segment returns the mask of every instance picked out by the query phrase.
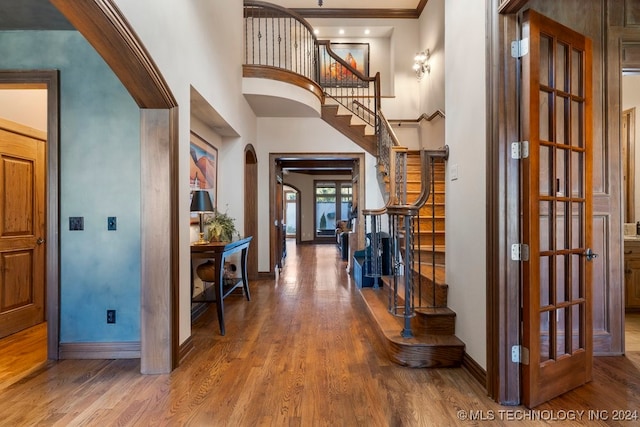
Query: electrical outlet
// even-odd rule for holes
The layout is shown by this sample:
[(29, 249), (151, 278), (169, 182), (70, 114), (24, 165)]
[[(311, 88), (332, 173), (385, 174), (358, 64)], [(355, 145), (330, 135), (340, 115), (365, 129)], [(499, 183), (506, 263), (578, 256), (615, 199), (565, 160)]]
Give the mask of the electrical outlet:
[(115, 324), (116, 322), (116, 310), (115, 310), (109, 309), (111, 310), (107, 310), (107, 323), (110, 324)]
[(82, 217), (69, 217), (69, 230), (74, 231), (79, 231), (84, 230), (84, 218)]
[(107, 229), (110, 231), (115, 231), (117, 228), (117, 218), (115, 217), (108, 217), (107, 222)]

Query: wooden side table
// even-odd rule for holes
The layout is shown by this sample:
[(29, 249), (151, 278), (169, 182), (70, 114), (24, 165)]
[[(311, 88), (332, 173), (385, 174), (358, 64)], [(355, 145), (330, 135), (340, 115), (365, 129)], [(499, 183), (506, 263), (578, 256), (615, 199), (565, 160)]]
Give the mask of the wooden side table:
[[(208, 303), (215, 302), (221, 335), (225, 335), (224, 307), (223, 300), (238, 287), (242, 286), (247, 300), (250, 301), (250, 297), (247, 274), (247, 258), (249, 246), (253, 236), (249, 236), (237, 241), (229, 242), (212, 242), (207, 244), (191, 246), (192, 273), (191, 288), (191, 298), (192, 302), (203, 302)], [(196, 260), (208, 260), (212, 261), (215, 271), (213, 285), (198, 295), (194, 295), (193, 267)], [(226, 258), (233, 254), (241, 251), (241, 256), (240, 277), (229, 278), (225, 278), (223, 268)]]

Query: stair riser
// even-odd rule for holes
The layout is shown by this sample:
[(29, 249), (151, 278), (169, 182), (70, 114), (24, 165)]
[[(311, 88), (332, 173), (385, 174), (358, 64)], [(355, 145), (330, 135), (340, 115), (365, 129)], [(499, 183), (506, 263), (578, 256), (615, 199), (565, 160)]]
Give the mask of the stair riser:
[(400, 365), (413, 368), (435, 368), (456, 367), (460, 366), (464, 355), (464, 345), (456, 346), (437, 346), (422, 348), (399, 346), (395, 342), (385, 341), (387, 351), (393, 361)]
[[(421, 172), (418, 170), (413, 170), (408, 168), (407, 171), (407, 180), (410, 181), (420, 181), (421, 179)], [(434, 176), (433, 181), (438, 182), (445, 182), (445, 174), (444, 170), (434, 170)]]
[(432, 213), (433, 212), (434, 212), (436, 217), (440, 216), (444, 217), (445, 215), (445, 206), (443, 205), (436, 205), (433, 208), (430, 204), (426, 204), (420, 209), (419, 214), (422, 217), (426, 216), (427, 217), (431, 217)]
[[(416, 305), (426, 307), (447, 307), (447, 303), (448, 285), (444, 284), (436, 284), (435, 289), (435, 303), (433, 290), (434, 288), (432, 279), (428, 278), (423, 275), (420, 281), (420, 287), (415, 289), (414, 294), (416, 298)], [(418, 273), (414, 271), (414, 278), (417, 280)]]
[[(420, 182), (414, 181), (408, 181), (407, 186), (407, 191), (410, 192), (415, 192), (419, 193), (421, 190), (421, 186)], [(432, 189), (432, 192), (436, 192), (443, 193), (445, 192), (446, 185), (442, 182), (435, 182), (434, 185), (435, 190)]]
[(414, 244), (418, 244), (422, 247), (427, 246), (434, 244), (438, 246), (444, 246), (446, 242), (446, 237), (444, 232), (440, 232), (436, 231), (435, 233), (425, 230), (421, 230), (418, 236), (418, 233), (414, 233)]
[(416, 311), (416, 315), (412, 320), (411, 324), (415, 334), (449, 335), (455, 334), (455, 312), (448, 315), (435, 315), (427, 314)]
[[(414, 261), (418, 263), (418, 260), (423, 263), (431, 263), (433, 258), (432, 251), (423, 247), (422, 249), (418, 249), (414, 251)], [(435, 265), (445, 265), (445, 259), (446, 257), (444, 252), (436, 251), (435, 254)]]
[[(419, 220), (415, 218), (413, 224), (416, 231), (419, 226), (420, 231), (432, 231), (434, 228), (434, 223), (433, 225), (434, 220), (431, 218), (426, 218), (422, 217)], [(445, 218), (435, 218), (435, 226), (435, 230), (445, 232)]]

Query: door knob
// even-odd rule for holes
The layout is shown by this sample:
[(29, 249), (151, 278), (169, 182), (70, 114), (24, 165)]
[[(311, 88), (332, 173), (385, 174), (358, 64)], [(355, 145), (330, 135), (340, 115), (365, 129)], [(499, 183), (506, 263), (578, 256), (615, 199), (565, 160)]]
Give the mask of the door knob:
[(594, 253), (591, 248), (587, 248), (585, 255), (587, 261), (591, 261), (596, 258), (597, 258), (598, 254)]
[(39, 245), (41, 245), (46, 242), (45, 241), (44, 239), (40, 237), (41, 238), (38, 238), (36, 242), (38, 246)]

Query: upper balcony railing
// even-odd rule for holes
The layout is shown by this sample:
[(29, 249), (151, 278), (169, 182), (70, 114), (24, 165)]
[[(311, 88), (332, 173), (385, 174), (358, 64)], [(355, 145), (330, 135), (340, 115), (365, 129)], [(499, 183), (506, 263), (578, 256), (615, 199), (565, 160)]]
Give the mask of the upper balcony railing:
[(262, 1), (244, 1), (245, 64), (273, 67), (283, 69), (305, 77), (310, 80), (317, 81), (318, 45), (313, 29), (307, 21), (299, 15), (288, 9)]
[(302, 17), (293, 11), (267, 2), (247, 0), (244, 3), (244, 25), (245, 53), (244, 64), (248, 66), (256, 66), (287, 71), (302, 76), (314, 82), (322, 88), (324, 96), (332, 99), (355, 115), (366, 124), (374, 128), (374, 133), (378, 133), (377, 113), (380, 108), (380, 76), (378, 72), (373, 78), (363, 74), (363, 64), (358, 64), (349, 52), (343, 58), (331, 49), (331, 41), (317, 39), (310, 24)]

